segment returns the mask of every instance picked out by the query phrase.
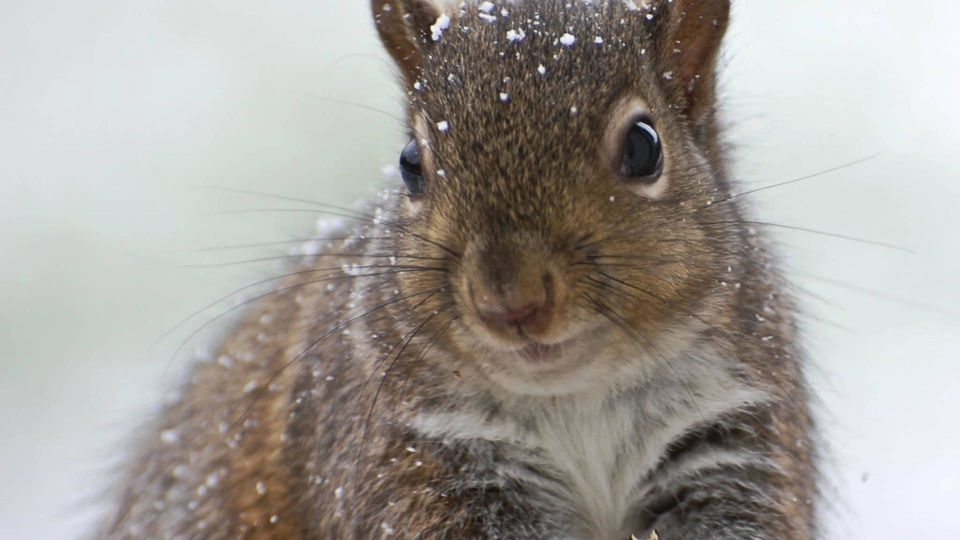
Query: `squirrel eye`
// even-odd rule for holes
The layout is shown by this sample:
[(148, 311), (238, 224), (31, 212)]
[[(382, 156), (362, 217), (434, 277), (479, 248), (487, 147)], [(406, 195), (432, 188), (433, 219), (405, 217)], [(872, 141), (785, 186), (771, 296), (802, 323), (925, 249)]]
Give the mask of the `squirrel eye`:
[(633, 124), (627, 134), (624, 142), (619, 173), (628, 178), (641, 179), (651, 182), (659, 178), (663, 165), (663, 156), (660, 137), (649, 119), (640, 119)]
[(402, 150), (399, 161), (400, 170), (402, 179), (408, 190), (412, 196), (420, 195), (424, 193), (426, 187), (422, 171), (421, 156), (420, 147), (416, 140), (411, 140)]

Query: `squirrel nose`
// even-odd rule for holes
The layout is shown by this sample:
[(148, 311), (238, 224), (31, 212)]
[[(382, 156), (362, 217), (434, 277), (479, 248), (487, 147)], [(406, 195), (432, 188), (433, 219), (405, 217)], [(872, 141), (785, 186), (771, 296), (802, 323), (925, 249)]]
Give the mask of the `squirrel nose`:
[(550, 274), (545, 272), (540, 278), (524, 279), (520, 275), (509, 284), (492, 286), (479, 280), (471, 283), (471, 295), (474, 306), (480, 318), (489, 325), (504, 328), (520, 327), (524, 330), (538, 331), (548, 319), (554, 304), (554, 292), (553, 279)]

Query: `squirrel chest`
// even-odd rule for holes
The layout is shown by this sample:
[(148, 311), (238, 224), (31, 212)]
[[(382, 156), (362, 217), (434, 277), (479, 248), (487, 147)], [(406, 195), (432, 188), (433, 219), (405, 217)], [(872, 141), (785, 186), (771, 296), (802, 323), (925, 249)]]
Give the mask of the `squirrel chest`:
[[(651, 391), (628, 391), (620, 395), (587, 395), (554, 399), (518, 400), (513, 411), (494, 418), (480, 413), (428, 413), (415, 416), (411, 425), (419, 432), (428, 437), (469, 444), (473, 441), (497, 442), (510, 449), (511, 461), (491, 464), (493, 474), (539, 487), (529, 492), (529, 496), (543, 498), (545, 503), (560, 504), (577, 525), (583, 538), (612, 539), (627, 538), (637, 525), (636, 511), (654, 498), (657, 468), (674, 444), (732, 410), (759, 405), (769, 396), (741, 384), (715, 367), (719, 363), (709, 358), (697, 365), (688, 358), (685, 369), (703, 369), (696, 379), (710, 383), (686, 388), (680, 396), (675, 395), (681, 375), (667, 371), (656, 374), (650, 382)], [(670, 473), (681, 475), (762, 457), (722, 451), (706, 446), (697, 452), (687, 451), (683, 467)], [(691, 399), (694, 392), (699, 398), (695, 404)], [(690, 417), (700, 418), (691, 426)]]

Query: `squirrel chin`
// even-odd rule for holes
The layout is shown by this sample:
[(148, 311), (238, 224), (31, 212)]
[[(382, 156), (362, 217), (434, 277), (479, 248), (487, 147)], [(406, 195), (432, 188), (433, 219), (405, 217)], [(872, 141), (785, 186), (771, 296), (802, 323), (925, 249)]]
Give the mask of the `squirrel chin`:
[(597, 354), (598, 349), (593, 339), (574, 338), (567, 341), (551, 345), (535, 343), (511, 352), (485, 355), (481, 360), (482, 370), (490, 381), (500, 388), (514, 394), (537, 396), (554, 396), (602, 391), (630, 380), (635, 381), (642, 378), (646, 362), (637, 358), (629, 358), (619, 355)]

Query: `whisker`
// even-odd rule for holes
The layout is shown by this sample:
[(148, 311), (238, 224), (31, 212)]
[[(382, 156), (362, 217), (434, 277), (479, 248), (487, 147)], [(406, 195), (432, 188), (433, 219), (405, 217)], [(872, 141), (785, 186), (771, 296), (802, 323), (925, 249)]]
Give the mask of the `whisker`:
[(340, 217), (353, 220), (372, 223), (374, 218), (370, 216), (348, 214), (334, 211), (300, 208), (248, 208), (246, 209), (206, 212), (199, 213), (200, 216), (224, 216), (263, 213), (304, 213)]
[[(619, 287), (613, 287), (608, 283), (588, 277), (586, 280), (594, 285), (594, 290), (606, 291), (607, 290), (613, 290), (626, 297), (641, 301), (645, 299), (651, 299), (659, 304), (668, 308), (674, 308), (671, 304), (657, 295), (649, 291), (639, 288), (600, 272), (604, 276), (613, 281)], [(689, 317), (699, 322), (708, 328), (719, 331), (700, 317), (700, 316), (689, 310), (685, 309), (681, 311)], [(645, 295), (639, 298), (635, 293), (631, 293), (631, 289)], [(724, 336), (727, 333), (723, 332)]]
[[(691, 404), (697, 411), (703, 421), (706, 421), (706, 416), (700, 408), (695, 395), (693, 391), (684, 379), (679, 374), (674, 367), (658, 349), (643, 335), (633, 330), (621, 316), (612, 308), (601, 301), (588, 296), (591, 300), (599, 313), (610, 321), (622, 331), (627, 338), (634, 342), (635, 346), (640, 350), (653, 352), (658, 358), (673, 374), (676, 379), (688, 394), (691, 400)], [(643, 343), (639, 343), (642, 339)]]
[(851, 161), (834, 167), (793, 179), (752, 189), (742, 192), (733, 194), (712, 204), (722, 203), (756, 193), (805, 181), (821, 177), (831, 173), (861, 164), (873, 160), (881, 154), (879, 152), (869, 156)]
[[(396, 269), (392, 267), (385, 267), (392, 270), (372, 273), (342, 274), (330, 276), (323, 278), (310, 280), (290, 286), (281, 287), (252, 297), (226, 309), (202, 324), (187, 335), (171, 356), (176, 357), (180, 353), (187, 343), (208, 327), (230, 313), (262, 299), (268, 297), (313, 284), (337, 281), (343, 279), (354, 279), (364, 277), (375, 277), (413, 271), (415, 269)], [(227, 295), (216, 302), (193, 314), (184, 321), (179, 323), (165, 334), (165, 337), (172, 333), (186, 321), (218, 303), (246, 289), (255, 287), (256, 283)], [(307, 273), (325, 271), (343, 270), (339, 267), (334, 269), (316, 269), (303, 271)], [(283, 278), (284, 276), (263, 280), (263, 283)], [(288, 275), (296, 275), (295, 272)]]
[[(438, 332), (434, 334), (431, 339), (415, 360), (415, 363), (419, 363), (426, 355), (433, 346), (439, 339), (460, 316), (455, 314), (449, 321), (442, 326)], [(404, 399), (407, 384), (409, 377), (406, 377), (401, 385), (398, 400), (398, 402), (402, 403)]]
[(219, 246), (203, 247), (190, 250), (193, 252), (199, 252), (203, 253), (243, 249), (248, 249), (268, 247), (275, 247), (294, 244), (304, 244), (315, 241), (326, 241), (331, 242), (348, 240), (354, 236), (351, 235), (339, 237), (311, 238), (302, 238), (264, 242), (258, 242), (243, 244), (235, 244)]
[(892, 244), (825, 231), (792, 225), (768, 222), (749, 220), (735, 220), (729, 221), (709, 222), (704, 225), (723, 225), (738, 224), (762, 226), (772, 227), (824, 236), (844, 240), (895, 250), (911, 254), (916, 254), (913, 250)]
[[(360, 464), (359, 463), (369, 430), (370, 423), (375, 407), (385, 383), (387, 379), (387, 374), (392, 370), (394, 366), (402, 357), (406, 349), (415, 337), (421, 332), (425, 325), (439, 315), (454, 303), (449, 302), (435, 310), (418, 325), (403, 341), (398, 351), (394, 355), (391, 350), (378, 365), (374, 370), (370, 377), (376, 376), (380, 364), (392, 355), (394, 357), (382, 375), (372, 398), (370, 407), (368, 408), (362, 432), (356, 460), (356, 464)], [(370, 378), (364, 384), (365, 387)], [(359, 466), (355, 469), (359, 472)]]
[(389, 70), (394, 68), (394, 64), (378, 55), (366, 53), (350, 53), (339, 56), (331, 63), (330, 67), (333, 68), (337, 67), (345, 61), (355, 58), (360, 58), (373, 60), (380, 64), (382, 68)]
[(839, 287), (868, 296), (896, 303), (901, 305), (955, 318), (960, 318), (960, 313), (955, 312), (936, 306), (919, 302), (908, 298), (882, 292), (843, 281), (825, 277), (812, 273), (799, 270), (795, 270), (793, 272), (803, 275), (813, 280)]
[[(332, 335), (353, 323), (381, 310), (393, 304), (423, 295), (434, 295), (443, 288), (439, 287), (431, 290), (395, 297), (383, 302), (364, 312), (338, 324), (313, 341), (279, 368), (261, 387), (268, 389), (284, 371), (297, 361), (306, 356), (313, 348)], [(259, 400), (258, 395), (246, 408), (234, 424), (234, 428), (246, 420), (253, 408)], [(335, 318), (337, 313), (318, 322), (320, 323), (326, 322)]]
[[(279, 261), (294, 259), (335, 257), (348, 258), (356, 258), (367, 257), (381, 259), (388, 259), (392, 257), (416, 260), (443, 260), (442, 258), (410, 256), (400, 256), (392, 254), (384, 255), (361, 253), (348, 253), (323, 252), (313, 255), (306, 255), (299, 253), (259, 257), (214, 263), (199, 263), (172, 265), (176, 268), (191, 269), (200, 269), (219, 268), (264, 262)], [(357, 268), (389, 266), (402, 266), (404, 265), (370, 265), (356, 266)], [(342, 268), (342, 266), (327, 268), (327, 270)]]
[[(346, 100), (321, 96), (313, 96), (309, 99), (312, 99), (323, 102), (335, 103), (352, 106), (361, 109), (380, 114), (389, 118), (397, 122), (398, 125), (403, 125), (407, 123), (406, 119), (398, 117), (384, 110), (374, 107)], [(416, 134), (417, 138), (422, 138), (426, 136), (423, 133), (417, 132), (413, 127), (409, 128)]]
[[(379, 368), (393, 353), (403, 341), (402, 337), (401, 340), (394, 344), (381, 359), (377, 361), (373, 367), (372, 373), (365, 381), (361, 389), (360, 394), (364, 393), (368, 384)], [(408, 311), (409, 313), (413, 313), (431, 298), (438, 292), (442, 291), (444, 287), (438, 287), (435, 292), (427, 296), (412, 306)]]
[(317, 101), (347, 105), (368, 111), (377, 113), (395, 121), (400, 125), (405, 124), (407, 120), (394, 115), (384, 110), (374, 107), (346, 100), (335, 98), (320, 96), (312, 96), (308, 99), (312, 99)]
[(411, 233), (411, 236), (429, 244), (433, 245), (437, 247), (451, 255), (455, 260), (460, 260), (461, 255), (454, 250), (437, 241), (433, 240), (422, 235), (417, 233)]
[[(351, 240), (358, 237), (352, 234), (341, 236), (315, 236), (284, 240), (216, 246), (205, 247), (189, 250), (193, 252), (210, 252), (267, 247), (273, 247), (292, 244), (305, 244), (313, 242), (334, 242)], [(363, 236), (364, 240), (380, 241), (393, 239), (389, 236)], [(318, 253), (310, 256), (320, 256), (326, 253)]]
[[(731, 342), (739, 338), (740, 333), (732, 334), (727, 331), (718, 329), (713, 325), (709, 325), (700, 318), (688, 312), (687, 314), (702, 323), (713, 332), (714, 332)], [(629, 294), (629, 292), (625, 292), (618, 289), (614, 289), (607, 284), (598, 282), (599, 288), (593, 289), (602, 295), (606, 295), (607, 290), (611, 290), (619, 294)], [(626, 332), (632, 332), (642, 338), (642, 334), (636, 333), (625, 322), (621, 329)], [(791, 401), (799, 408), (802, 404), (794, 397), (790, 397)], [(775, 385), (779, 385), (783, 388), (782, 383), (776, 379), (771, 382)], [(675, 369), (668, 363), (664, 361), (677, 376)], [(788, 396), (793, 396), (793, 392), (787, 392), (783, 393)], [(663, 358), (662, 354), (658, 355)], [(607, 306), (608, 309), (612, 309)]]
[(680, 263), (679, 259), (675, 258), (670, 259), (656, 258), (645, 256), (629, 257), (624, 257), (621, 259), (628, 259), (636, 262), (620, 262), (616, 263), (600, 262), (608, 257), (590, 257), (588, 261), (579, 261), (572, 264), (575, 266), (590, 266), (588, 267), (601, 266), (611, 268), (618, 268), (639, 269), (641, 264), (645, 266), (664, 266)]
[[(229, 293), (224, 295), (204, 306), (196, 310), (167, 330), (150, 346), (151, 349), (155, 347), (161, 342), (189, 321), (200, 314), (233, 296), (267, 283), (295, 276), (317, 272), (319, 270), (305, 270), (301, 271), (292, 272), (259, 280), (234, 290)], [(252, 299), (254, 301), (260, 298), (274, 294), (279, 294), (292, 287), (285, 287)], [(201, 330), (206, 326), (203, 326), (199, 329)], [(239, 305), (245, 305), (245, 302)], [(306, 284), (296, 285), (301, 286)], [(191, 337), (196, 334), (191, 334)]]
[(302, 203), (321, 208), (329, 209), (354, 214), (358, 217), (365, 218), (371, 217), (369, 215), (358, 210), (336, 205), (303, 198), (243, 189), (223, 186), (211, 185), (199, 186), (193, 189), (220, 191), (230, 193), (249, 195), (285, 201)]

